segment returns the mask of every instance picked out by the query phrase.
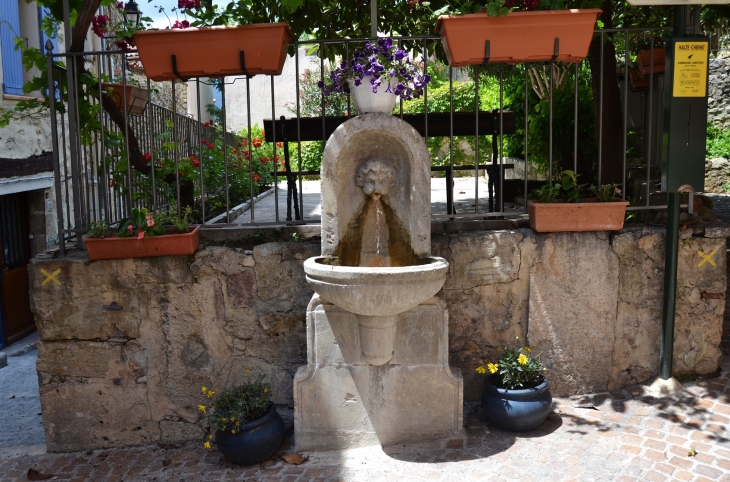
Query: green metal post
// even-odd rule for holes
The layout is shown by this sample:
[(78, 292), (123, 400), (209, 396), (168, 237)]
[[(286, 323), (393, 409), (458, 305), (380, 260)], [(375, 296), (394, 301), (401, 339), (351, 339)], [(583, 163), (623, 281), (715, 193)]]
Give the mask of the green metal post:
[[(680, 194), (674, 190), (668, 189), (668, 209), (665, 254), (665, 262), (663, 308), (661, 345), (660, 358), (660, 378), (667, 381), (672, 377), (672, 371), (677, 279), (678, 246), (679, 234), (679, 216)], [(673, 34), (676, 38), (686, 35), (688, 6), (675, 6), (674, 11)], [(666, 87), (672, 89), (671, 84)], [(670, 103), (665, 109), (671, 107)]]
[(668, 192), (668, 211), (666, 241), (665, 258), (664, 287), (662, 330), (660, 377), (665, 380), (672, 378), (672, 369), (674, 334), (677, 275), (679, 230), (680, 193), (676, 192)]

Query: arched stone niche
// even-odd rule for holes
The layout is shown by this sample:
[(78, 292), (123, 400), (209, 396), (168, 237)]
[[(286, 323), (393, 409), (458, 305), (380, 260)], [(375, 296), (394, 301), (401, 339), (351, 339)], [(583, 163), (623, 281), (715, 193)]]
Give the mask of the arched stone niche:
[(430, 256), (430, 156), (423, 140), (415, 129), (400, 118), (386, 114), (367, 114), (349, 120), (337, 128), (328, 141), (323, 155), (321, 171), (322, 213), (322, 255), (336, 256), (338, 247), (350, 224), (368, 198), (356, 181), (357, 173), (361, 166), (369, 161), (379, 161), (391, 167), (395, 173), (395, 182), (384, 199), (396, 214), (402, 227), (409, 232), (412, 251), (419, 257)]

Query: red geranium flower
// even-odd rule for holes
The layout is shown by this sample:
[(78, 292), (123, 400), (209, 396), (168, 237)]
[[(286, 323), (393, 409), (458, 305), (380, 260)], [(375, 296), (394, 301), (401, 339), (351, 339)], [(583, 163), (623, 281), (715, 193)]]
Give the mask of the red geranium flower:
[(255, 172), (252, 176), (253, 180), (258, 182), (259, 180), (260, 182), (260, 176), (256, 173)]
[(253, 145), (254, 148), (258, 148), (262, 147), (263, 143), (262, 139), (258, 138), (254, 138), (252, 141)]
[(276, 145), (278, 148), (282, 148), (283, 147), (283, 143), (281, 142), (277, 142)]
[(191, 164), (192, 164), (192, 166), (197, 168), (198, 167), (202, 164), (197, 160), (193, 160)]

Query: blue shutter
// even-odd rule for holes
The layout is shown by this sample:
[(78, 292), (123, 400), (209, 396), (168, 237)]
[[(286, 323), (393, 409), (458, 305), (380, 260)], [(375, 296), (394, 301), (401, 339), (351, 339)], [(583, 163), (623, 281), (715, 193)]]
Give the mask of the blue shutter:
[(23, 77), (22, 56), (21, 52), (15, 49), (15, 42), (16, 34), (19, 35), (20, 31), (19, 13), (17, 0), (4, 0), (2, 9), (0, 9), (0, 45), (2, 54), (3, 88), (3, 92), (7, 94), (20, 95), (24, 95), (23, 88), (24, 81)]
[(51, 37), (47, 36), (42, 27), (44, 19), (51, 16), (50, 10), (46, 7), (39, 7), (39, 17), (40, 43), (40, 50), (45, 56), (46, 52), (45, 47), (46, 41), (50, 38), (53, 44), (53, 52), (58, 54), (58, 37), (55, 31)]

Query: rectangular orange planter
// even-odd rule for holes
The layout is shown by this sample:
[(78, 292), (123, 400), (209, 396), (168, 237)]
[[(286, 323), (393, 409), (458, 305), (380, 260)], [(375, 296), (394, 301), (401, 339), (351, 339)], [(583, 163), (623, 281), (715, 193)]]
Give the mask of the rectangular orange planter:
[(281, 74), (289, 45), (294, 38), (286, 22), (285, 23), (257, 24), (233, 27), (220, 26), (180, 29), (148, 30), (137, 32), (133, 37), (146, 74), (151, 80), (164, 81), (178, 78), (173, 67), (172, 59), (175, 55), (177, 73), (185, 79), (197, 77), (221, 77), (229, 75), (242, 75), (240, 52), (244, 53), (246, 72), (250, 75), (264, 74), (269, 75), (277, 75)]
[(158, 256), (187, 255), (193, 254), (199, 246), (199, 234), (200, 226), (197, 226), (189, 232), (146, 237), (140, 240), (134, 237), (84, 238), (88, 254), (90, 260), (117, 259)]
[(559, 37), (559, 53), (557, 60), (569, 62), (578, 62), (586, 57), (592, 39), (597, 18), (602, 9), (574, 9), (570, 10), (553, 10), (518, 12), (510, 12), (506, 16), (490, 17), (485, 13), (439, 16), (436, 29), (440, 36), (451, 67), (458, 67), (483, 63), (485, 55), (485, 41), (490, 40), (490, 52), (489, 63), (506, 63), (543, 62), (551, 60), (554, 54), (554, 40)]
[(547, 203), (529, 200), (528, 205), (529, 223), (531, 228), (538, 232), (604, 231), (618, 230), (623, 228), (628, 201), (567, 203), (559, 202)]
[(149, 94), (147, 90), (130, 84), (124, 86), (119, 83), (103, 83), (102, 86), (105, 92), (112, 96), (116, 105), (125, 112), (132, 114), (142, 114), (148, 102)]

